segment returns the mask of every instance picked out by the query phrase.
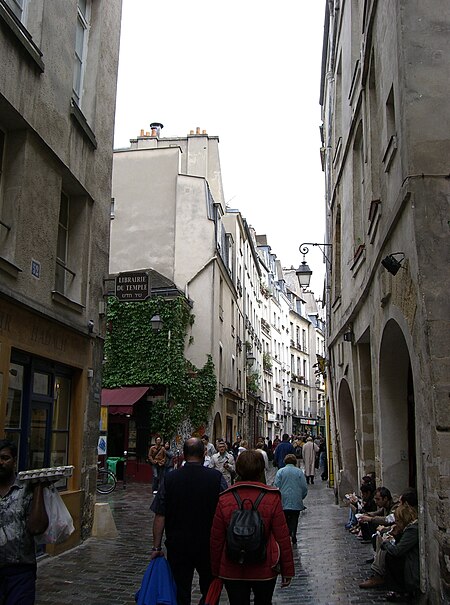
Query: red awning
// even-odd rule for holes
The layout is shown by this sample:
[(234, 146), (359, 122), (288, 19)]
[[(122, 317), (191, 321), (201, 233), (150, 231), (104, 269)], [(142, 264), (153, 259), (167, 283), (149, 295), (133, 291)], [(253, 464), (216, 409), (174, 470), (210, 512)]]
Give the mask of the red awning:
[(140, 400), (145, 395), (149, 388), (149, 386), (141, 386), (139, 387), (124, 387), (113, 389), (102, 389), (101, 398), (102, 405), (107, 406), (110, 414), (133, 414), (133, 404)]

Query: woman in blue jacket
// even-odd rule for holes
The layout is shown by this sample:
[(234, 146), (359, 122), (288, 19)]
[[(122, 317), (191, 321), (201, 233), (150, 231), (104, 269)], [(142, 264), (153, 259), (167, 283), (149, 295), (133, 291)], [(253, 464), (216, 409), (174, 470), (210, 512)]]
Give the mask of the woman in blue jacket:
[(287, 454), (284, 459), (285, 466), (277, 471), (274, 482), (274, 485), (280, 489), (282, 500), (282, 505), (289, 531), (290, 536), (293, 544), (297, 544), (297, 530), (299, 515), (300, 511), (304, 509), (303, 500), (306, 496), (308, 492), (306, 479), (303, 471), (297, 467), (297, 460), (295, 454)]

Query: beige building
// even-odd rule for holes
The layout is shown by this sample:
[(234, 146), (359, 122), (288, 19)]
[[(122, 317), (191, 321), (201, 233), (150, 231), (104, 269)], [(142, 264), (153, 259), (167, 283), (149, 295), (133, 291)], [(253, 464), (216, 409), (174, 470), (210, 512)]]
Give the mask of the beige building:
[(328, 233), (333, 252), (328, 273), (329, 300), (328, 341), (332, 401), (335, 475), (338, 498), (356, 489), (363, 474), (375, 470), (378, 483), (386, 486), (397, 495), (410, 485), (418, 489), (421, 563), (421, 584), (425, 602), (446, 603), (450, 596), (449, 488), (450, 416), (449, 396), (449, 301), (450, 255), (448, 221), (450, 190), (448, 160), (450, 156), (449, 51), (450, 4), (446, 1), (333, 1), (327, 3), (321, 98), (324, 119), (322, 156), (326, 182)]
[(111, 193), (112, 145), (121, 13), (121, 0), (98, 2), (69, 0), (63, 3), (50, 0), (28, 1), (0, 0), (0, 251), (0, 433), (15, 441), (19, 447), (19, 469), (74, 465), (74, 476), (61, 485), (62, 495), (74, 518), (76, 531), (60, 549), (73, 545), (90, 532), (95, 492), (103, 339), (102, 319), (103, 281), (108, 273), (109, 215)]
[(152, 268), (175, 284), (191, 303), (195, 321), (192, 326), (190, 343), (186, 345), (185, 356), (198, 367), (202, 367), (210, 354), (215, 365), (218, 384), (216, 400), (207, 429), (212, 440), (221, 437), (233, 440), (238, 429), (238, 413), (245, 395), (244, 379), (244, 320), (239, 301), (243, 296), (243, 275), (241, 281), (236, 273), (243, 264), (238, 265), (234, 245), (243, 253), (245, 230), (241, 224), (224, 226), (225, 205), (222, 186), (217, 136), (210, 136), (198, 129), (185, 137), (161, 137), (162, 125), (155, 123), (150, 131), (132, 140), (130, 148), (115, 150), (113, 179), (114, 215), (111, 225), (110, 274)]

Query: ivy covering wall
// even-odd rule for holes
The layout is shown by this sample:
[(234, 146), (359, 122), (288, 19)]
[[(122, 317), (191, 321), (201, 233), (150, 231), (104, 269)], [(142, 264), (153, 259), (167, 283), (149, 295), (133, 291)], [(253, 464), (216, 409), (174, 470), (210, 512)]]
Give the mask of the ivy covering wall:
[[(111, 297), (108, 302), (103, 383), (103, 388), (116, 388), (124, 386), (153, 385), (163, 385), (166, 389), (166, 397), (151, 404), (150, 425), (152, 432), (160, 434), (168, 438), (176, 434), (181, 424), (189, 420), (193, 427), (199, 427), (206, 423), (211, 408), (215, 400), (217, 383), (212, 359), (209, 354), (203, 368), (197, 368), (186, 359), (184, 353), (189, 326), (193, 324), (194, 316), (182, 296), (171, 300), (155, 297), (142, 302), (120, 302), (115, 298)], [(155, 315), (159, 315), (163, 323), (161, 330), (153, 330), (151, 320)]]

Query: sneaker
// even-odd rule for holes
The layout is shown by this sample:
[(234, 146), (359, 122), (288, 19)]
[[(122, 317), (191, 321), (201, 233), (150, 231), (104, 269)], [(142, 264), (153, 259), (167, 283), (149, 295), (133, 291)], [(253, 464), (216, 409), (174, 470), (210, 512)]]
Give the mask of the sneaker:
[(154, 490), (153, 493), (153, 495), (157, 494), (157, 490)]
[(385, 580), (383, 576), (378, 575), (374, 575), (359, 584), (359, 587), (365, 589), (371, 588), (384, 585), (385, 584)]
[(399, 602), (401, 603), (410, 602), (409, 595), (408, 593), (400, 593), (393, 591), (389, 591), (386, 595), (385, 600), (388, 602)]

